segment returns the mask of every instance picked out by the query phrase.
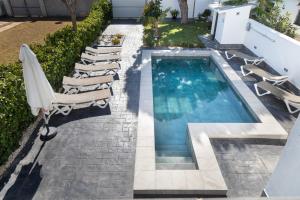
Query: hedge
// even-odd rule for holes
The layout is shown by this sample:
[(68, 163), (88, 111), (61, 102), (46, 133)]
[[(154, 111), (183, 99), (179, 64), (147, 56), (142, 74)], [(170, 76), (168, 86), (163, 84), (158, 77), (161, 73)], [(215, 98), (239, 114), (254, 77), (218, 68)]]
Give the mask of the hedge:
[[(78, 24), (78, 28), (77, 32), (73, 32), (71, 27), (68, 26), (46, 37), (43, 45), (35, 44), (31, 46), (42, 66), (50, 83), (56, 91), (61, 87), (61, 85), (63, 76), (68, 74), (72, 71), (75, 62), (79, 59), (81, 51), (88, 45), (94, 41), (102, 29), (106, 26), (112, 15), (112, 7), (109, 0), (97, 0), (94, 3), (88, 16)], [(18, 146), (19, 141), (25, 128), (27, 127), (33, 122), (34, 118), (27, 103), (25, 91), (22, 74), (22, 65), (17, 61), (16, 63), (5, 65), (0, 65), (0, 165), (4, 163), (8, 157)]]

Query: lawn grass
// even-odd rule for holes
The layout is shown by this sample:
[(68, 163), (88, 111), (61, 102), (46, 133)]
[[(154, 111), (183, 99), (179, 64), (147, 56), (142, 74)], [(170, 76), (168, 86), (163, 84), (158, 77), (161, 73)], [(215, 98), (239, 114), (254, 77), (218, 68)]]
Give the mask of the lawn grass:
[(153, 39), (153, 30), (149, 25), (145, 26), (144, 35), (144, 46), (151, 47), (155, 46), (158, 47), (195, 47), (202, 48), (205, 46), (199, 41), (198, 36), (200, 34), (207, 34), (210, 30), (209, 23), (201, 21), (194, 21), (184, 25), (179, 22), (163, 22), (159, 24), (159, 29), (160, 37), (157, 42)]
[(52, 33), (62, 28), (71, 23), (65, 20), (61, 20), (49, 19), (51, 20), (26, 21), (21, 24), (14, 27), (8, 30), (0, 32), (0, 64), (7, 64), (18, 60), (19, 50), (21, 44), (25, 43), (29, 44), (36, 43), (42, 43), (47, 34)]

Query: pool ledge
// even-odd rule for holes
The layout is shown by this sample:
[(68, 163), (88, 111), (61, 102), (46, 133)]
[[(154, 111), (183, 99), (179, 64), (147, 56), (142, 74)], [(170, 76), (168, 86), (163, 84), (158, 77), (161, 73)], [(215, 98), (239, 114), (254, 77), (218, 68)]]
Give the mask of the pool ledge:
[[(176, 49), (172, 50), (143, 50), (142, 57), (138, 124), (136, 153), (134, 183), (134, 195), (181, 195), (185, 194), (196, 195), (202, 195), (225, 196), (227, 191), (227, 187), (219, 167), (210, 142), (210, 138), (260, 138), (283, 139), (287, 138), (287, 133), (258, 99), (217, 51), (213, 50), (189, 50)], [(153, 110), (152, 73), (151, 56), (210, 56), (228, 79), (233, 88), (242, 98), (242, 99), (257, 117), (260, 122), (256, 123), (189, 123), (187, 127), (188, 134), (192, 145), (191, 146), (198, 170), (156, 170), (155, 165), (155, 144)]]

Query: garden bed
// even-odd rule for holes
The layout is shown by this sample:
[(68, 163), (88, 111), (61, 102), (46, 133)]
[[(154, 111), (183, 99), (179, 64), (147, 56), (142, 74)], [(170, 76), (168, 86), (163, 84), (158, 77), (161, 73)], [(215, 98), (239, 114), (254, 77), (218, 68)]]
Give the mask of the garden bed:
[(174, 22), (163, 22), (159, 24), (159, 28), (160, 38), (156, 41), (153, 36), (153, 30), (150, 25), (145, 26), (144, 35), (144, 46), (149, 47), (186, 47), (203, 48), (204, 46), (202, 42), (198, 39), (198, 35), (202, 35), (210, 32), (210, 23), (206, 22), (200, 21), (191, 22), (187, 24), (180, 24), (180, 22)]
[[(103, 35), (98, 38), (98, 46), (109, 47), (122, 47), (123, 43), (125, 39), (125, 36), (123, 35), (118, 34), (116, 35)], [(114, 45), (113, 41), (115, 38), (118, 42), (115, 44)]]

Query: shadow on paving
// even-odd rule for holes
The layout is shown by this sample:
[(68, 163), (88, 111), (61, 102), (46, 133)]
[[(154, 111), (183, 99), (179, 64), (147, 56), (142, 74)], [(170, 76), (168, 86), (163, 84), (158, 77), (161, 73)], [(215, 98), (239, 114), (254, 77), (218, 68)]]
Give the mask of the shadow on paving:
[[(51, 142), (51, 140), (47, 141), (43, 141), (42, 145), (39, 148), (38, 152), (35, 156), (34, 160), (28, 164), (22, 166), (21, 170), (18, 173), (17, 177), (15, 181), (5, 194), (4, 199), (17, 199), (21, 197), (24, 199), (32, 199), (38, 189), (41, 181), (42, 181), (41, 170), (43, 166), (37, 161), (41, 152), (45, 146), (47, 142)], [(111, 114), (110, 108), (108, 105), (106, 108), (102, 109), (98, 107), (90, 107), (81, 109), (73, 110), (68, 116), (64, 116), (60, 114), (52, 116), (50, 120), (50, 126), (58, 127), (69, 122), (92, 117), (107, 115)], [(43, 121), (41, 120), (38, 125), (33, 132), (27, 142), (21, 150), (13, 161), (10, 167), (6, 171), (3, 176), (0, 180), (0, 191), (2, 190), (15, 171), (17, 167), (20, 163), (31, 151), (35, 141), (38, 139), (39, 133), (38, 135), (39, 130), (43, 124)]]
[[(22, 189), (23, 184), (29, 186), (23, 189), (27, 190), (24, 194), (24, 199), (31, 199), (34, 194), (36, 191), (41, 181), (40, 171), (42, 166), (37, 163), (34, 167), (34, 162), (31, 163), (23, 166), (18, 175), (15, 182), (10, 188), (7, 192), (4, 198), (5, 199), (15, 199), (16, 195), (20, 193), (23, 188)], [(16, 157), (13, 161), (11, 165), (6, 171), (3, 176), (0, 180), (0, 191), (2, 190), (5, 185), (8, 181), (10, 177), (16, 169), (16, 168), (20, 161), (24, 159), (28, 154), (31, 150), (35, 140), (37, 139), (38, 135), (38, 131), (42, 125), (41, 121), (31, 135), (29, 139), (23, 148)], [(42, 148), (38, 151), (41, 152)], [(36, 156), (35, 161), (37, 158)]]
[(86, 108), (73, 110), (71, 112), (68, 116), (65, 116), (61, 114), (56, 115), (52, 116), (50, 121), (49, 124), (51, 126), (57, 127), (70, 122), (88, 118), (100, 116), (109, 115), (111, 114), (110, 106), (108, 106), (105, 108), (101, 108), (94, 106)]
[(5, 195), (3, 199), (6, 200), (13, 199), (17, 199), (22, 196), (22, 199), (32, 199), (36, 192), (39, 186), (42, 179), (41, 175), (40, 174), (42, 166), (38, 163), (33, 163), (26, 165), (22, 166), (22, 168), (15, 182), (9, 189)]
[(135, 60), (131, 67), (129, 67), (126, 71), (125, 85), (124, 92), (126, 92), (128, 97), (127, 104), (127, 109), (138, 115), (139, 108), (140, 86), (140, 77), (141, 73), (139, 67), (142, 57), (142, 49), (138, 49), (136, 53), (131, 57), (135, 59)]

